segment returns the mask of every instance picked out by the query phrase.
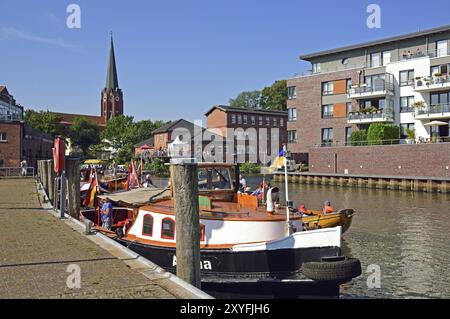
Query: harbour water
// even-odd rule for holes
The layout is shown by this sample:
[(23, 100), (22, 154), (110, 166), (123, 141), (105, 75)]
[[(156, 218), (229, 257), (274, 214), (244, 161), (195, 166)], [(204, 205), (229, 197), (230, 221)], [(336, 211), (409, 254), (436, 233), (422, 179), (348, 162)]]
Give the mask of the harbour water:
[[(290, 197), (296, 205), (304, 203), (308, 209), (320, 210), (324, 200), (328, 199), (336, 209), (343, 208), (352, 208), (356, 211), (351, 228), (344, 236), (343, 253), (348, 256), (353, 256), (361, 260), (363, 273), (360, 277), (341, 287), (341, 298), (450, 298), (450, 275), (447, 268), (450, 263), (450, 195), (355, 188), (345, 188), (328, 186), (289, 184)], [(377, 265), (370, 269), (380, 268), (380, 288), (368, 288), (367, 281), (374, 272), (367, 272), (369, 265)], [(248, 185), (253, 188), (262, 180), (261, 176), (246, 177)], [(281, 198), (284, 198), (284, 184), (275, 184), (281, 189)], [(155, 183), (167, 184), (166, 180), (156, 180)]]

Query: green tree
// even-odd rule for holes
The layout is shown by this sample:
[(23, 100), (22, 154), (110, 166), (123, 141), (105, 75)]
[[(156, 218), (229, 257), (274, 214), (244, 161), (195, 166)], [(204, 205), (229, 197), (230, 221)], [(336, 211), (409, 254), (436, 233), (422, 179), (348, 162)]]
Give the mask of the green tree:
[(107, 122), (105, 129), (102, 131), (101, 138), (108, 141), (111, 147), (117, 150), (116, 161), (119, 163), (129, 162), (134, 156), (134, 145), (142, 141), (151, 137), (153, 131), (166, 123), (162, 121), (143, 120), (138, 122), (134, 122), (134, 117), (122, 115), (113, 118)]
[(30, 109), (29, 109), (24, 112), (24, 122), (30, 126), (44, 133), (50, 134), (54, 137), (58, 135), (66, 136), (67, 134), (64, 128), (60, 123), (61, 119), (58, 115), (49, 111), (42, 111), (42, 110), (38, 112)]
[(80, 148), (85, 159), (87, 155), (89, 147), (96, 144), (100, 143), (100, 131), (98, 126), (94, 122), (89, 121), (82, 117), (75, 117), (72, 124), (70, 128), (69, 136), (73, 145)]
[(250, 108), (258, 108), (260, 107), (261, 99), (261, 92), (256, 90), (254, 91), (245, 91), (239, 94), (236, 98), (228, 100), (231, 107)]
[(287, 80), (278, 80), (280, 81), (275, 81), (272, 85), (264, 88), (261, 93), (261, 101), (260, 106), (265, 109), (274, 110), (287, 110), (287, 101), (288, 97), (287, 92)]

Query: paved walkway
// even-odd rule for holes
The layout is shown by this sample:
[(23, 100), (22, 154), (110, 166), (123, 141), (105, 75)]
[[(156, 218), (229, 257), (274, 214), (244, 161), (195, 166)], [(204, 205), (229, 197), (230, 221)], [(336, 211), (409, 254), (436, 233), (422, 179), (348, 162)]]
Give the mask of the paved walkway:
[[(151, 280), (136, 270), (130, 268), (125, 261), (119, 259), (47, 212), (41, 207), (37, 197), (37, 193), (33, 179), (0, 179), (0, 298), (165, 298), (173, 298), (178, 297), (153, 280)], [(72, 264), (77, 264), (81, 270), (81, 289), (69, 289), (66, 283), (71, 273), (67, 272), (67, 267)]]

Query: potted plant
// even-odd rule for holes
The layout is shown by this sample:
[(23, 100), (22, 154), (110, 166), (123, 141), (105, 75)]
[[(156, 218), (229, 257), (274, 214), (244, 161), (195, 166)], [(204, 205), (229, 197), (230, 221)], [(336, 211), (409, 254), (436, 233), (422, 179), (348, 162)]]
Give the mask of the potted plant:
[(407, 136), (406, 143), (409, 144), (414, 144), (415, 142), (415, 130), (413, 129), (407, 128), (406, 127), (405, 132)]
[(420, 110), (426, 107), (426, 105), (424, 101), (418, 101), (412, 104), (413, 108)]

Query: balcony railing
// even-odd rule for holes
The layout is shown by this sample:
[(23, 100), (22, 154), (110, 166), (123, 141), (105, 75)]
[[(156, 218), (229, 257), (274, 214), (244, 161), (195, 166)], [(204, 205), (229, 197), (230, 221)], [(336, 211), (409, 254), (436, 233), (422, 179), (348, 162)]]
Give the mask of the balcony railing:
[(395, 91), (393, 81), (380, 80), (376, 80), (375, 82), (370, 85), (364, 84), (359, 85), (355, 85), (351, 87), (348, 94), (350, 98), (367, 97), (379, 95), (381, 96), (388, 95), (393, 95)]
[(353, 112), (349, 113), (348, 118), (348, 122), (351, 123), (361, 123), (384, 122), (393, 122), (394, 120), (394, 112), (389, 110), (377, 110), (379, 111), (365, 112)]
[(400, 145), (405, 146), (415, 144), (423, 144), (446, 143), (450, 143), (450, 137), (442, 136), (443, 137), (424, 138), (420, 137), (412, 141), (405, 139), (392, 139), (388, 140), (362, 141), (334, 141), (323, 142), (320, 144), (316, 144), (313, 146), (317, 148), (320, 147), (360, 147), (369, 146), (374, 147), (378, 146), (395, 145)]
[(324, 112), (322, 115), (322, 119), (329, 119), (333, 118), (333, 112)]
[(5, 122), (18, 121), (22, 121), (22, 115), (20, 114), (0, 114), (0, 121)]
[(417, 78), (415, 80), (415, 89), (418, 90), (429, 90), (445, 88), (445, 87), (450, 86), (450, 75), (445, 74), (443, 75), (434, 76)]
[(450, 115), (450, 103), (445, 103), (443, 104), (439, 104), (431, 105), (427, 107), (421, 109), (417, 109), (416, 111), (416, 115), (419, 116), (424, 115), (428, 116), (432, 116), (441, 115), (445, 117), (449, 117)]

